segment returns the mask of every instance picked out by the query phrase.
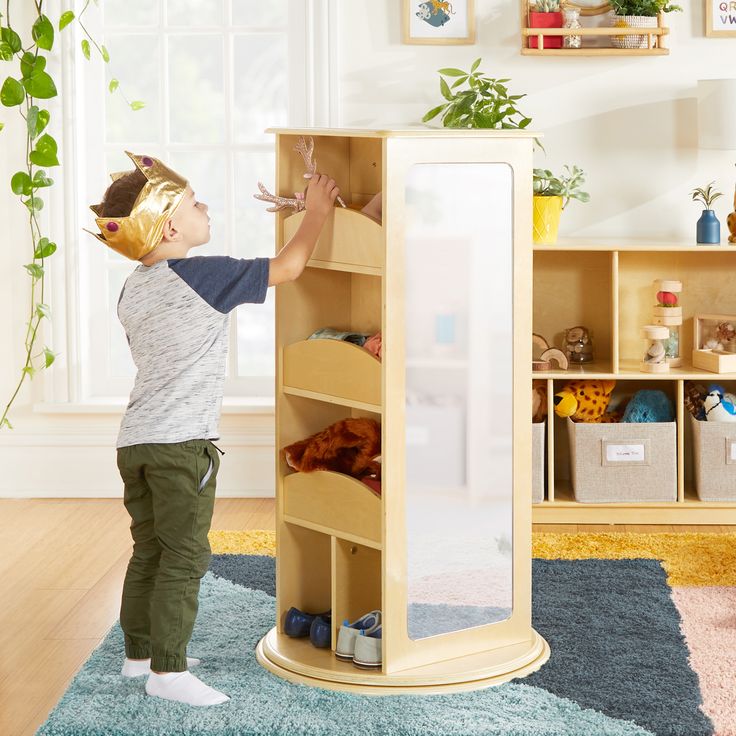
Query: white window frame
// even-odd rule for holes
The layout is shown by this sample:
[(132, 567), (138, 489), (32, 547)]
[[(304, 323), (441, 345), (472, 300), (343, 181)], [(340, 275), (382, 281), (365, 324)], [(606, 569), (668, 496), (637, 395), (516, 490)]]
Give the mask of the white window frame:
[[(81, 229), (89, 224), (87, 205), (81, 193), (91, 166), (85, 151), (93, 123), (86, 112), (85, 93), (92, 88), (99, 95), (109, 94), (105, 87), (103, 62), (98, 59), (88, 63), (80, 53), (81, 32), (76, 23), (58, 37), (56, 78), (60, 80), (60, 96), (50, 107), (57, 123), (56, 134), (60, 147), (62, 166), (56, 173), (56, 184), (50, 192), (47, 210), (50, 231), (61, 245), (47, 272), (53, 320), (45, 326), (45, 340), (60, 354), (52, 369), (44, 372), (43, 400), (34, 405), (35, 412), (103, 412), (120, 409), (127, 403), (129, 387), (112, 391), (110, 396), (91, 396), (85, 371), (89, 369), (89, 359), (85, 352), (87, 325), (82, 324), (82, 300), (87, 297), (81, 285), (85, 283), (83, 270), (89, 259), (79, 257), (92, 238)], [(306, 63), (302, 68), (289, 70), (293, 77), (304, 79), (302, 98), (290, 94), (290, 126), (339, 127), (337, 48), (338, 0), (289, 0), (294, 12), (290, 13), (293, 24), (304, 23), (299, 33), (290, 29), (289, 42), (302, 44)], [(236, 391), (228, 380), (225, 389), (223, 412), (272, 413), (274, 399)], [(79, 13), (84, 0), (75, 0), (64, 4)], [(50, 0), (50, 10), (58, 15), (61, 4), (59, 0)], [(88, 28), (95, 26), (93, 7), (85, 21)], [(229, 361), (237, 349), (235, 341), (231, 340)], [(234, 336), (236, 317), (233, 313), (231, 327)], [(232, 38), (233, 30), (227, 30), (225, 36)], [(182, 34), (193, 29), (182, 28)]]

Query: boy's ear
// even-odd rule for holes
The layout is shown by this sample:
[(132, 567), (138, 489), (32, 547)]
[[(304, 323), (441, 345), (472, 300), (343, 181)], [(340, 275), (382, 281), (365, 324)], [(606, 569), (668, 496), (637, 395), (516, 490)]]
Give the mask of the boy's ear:
[(162, 234), (162, 241), (171, 242), (175, 242), (179, 239), (180, 235), (179, 231), (175, 227), (172, 219), (169, 219), (165, 222)]

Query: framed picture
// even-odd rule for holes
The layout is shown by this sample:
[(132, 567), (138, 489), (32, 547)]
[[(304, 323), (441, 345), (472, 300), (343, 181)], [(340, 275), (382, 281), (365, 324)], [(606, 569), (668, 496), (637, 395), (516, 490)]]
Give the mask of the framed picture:
[(711, 37), (736, 37), (736, 2), (733, 0), (705, 0), (706, 6), (706, 36)]
[(475, 23), (474, 0), (402, 0), (402, 28), (403, 42), (409, 44), (473, 44), (475, 40)]

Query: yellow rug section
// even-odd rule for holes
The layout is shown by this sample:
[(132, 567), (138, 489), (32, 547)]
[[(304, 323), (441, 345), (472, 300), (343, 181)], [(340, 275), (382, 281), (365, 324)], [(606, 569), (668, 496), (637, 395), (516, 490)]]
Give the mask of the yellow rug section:
[(545, 559), (620, 559), (643, 558), (660, 560), (668, 576), (668, 582), (671, 587), (736, 586), (736, 533), (662, 533), (654, 534), (632, 533), (534, 533), (533, 538), (533, 557)]
[(248, 531), (210, 531), (208, 536), (213, 554), (242, 554), (275, 556), (275, 531), (261, 530), (250, 530)]
[[(632, 533), (534, 533), (533, 538), (533, 557), (544, 559), (625, 559), (640, 558), (660, 560), (668, 576), (668, 582), (671, 587), (736, 586), (736, 534), (700, 533), (662, 533), (654, 534)], [(275, 532), (263, 530), (245, 531), (210, 531), (209, 538), (213, 554), (238, 554), (275, 555)]]

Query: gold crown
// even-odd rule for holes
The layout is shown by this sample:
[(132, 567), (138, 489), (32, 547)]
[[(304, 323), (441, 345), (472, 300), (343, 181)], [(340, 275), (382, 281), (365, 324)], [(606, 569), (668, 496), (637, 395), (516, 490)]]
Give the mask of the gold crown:
[[(184, 197), (188, 181), (153, 157), (145, 155), (139, 156), (126, 151), (127, 155), (147, 180), (136, 200), (129, 215), (125, 217), (102, 218), (103, 204), (91, 205), (90, 208), (95, 214), (100, 233), (85, 230), (112, 249), (130, 259), (137, 260), (145, 256), (158, 246), (161, 240), (165, 223), (172, 216)], [(131, 172), (126, 171), (110, 174), (113, 181)]]

